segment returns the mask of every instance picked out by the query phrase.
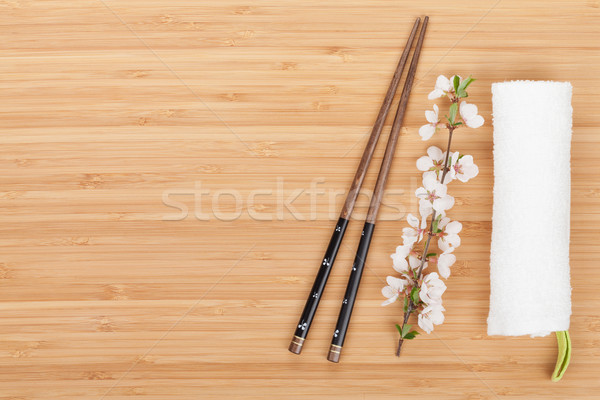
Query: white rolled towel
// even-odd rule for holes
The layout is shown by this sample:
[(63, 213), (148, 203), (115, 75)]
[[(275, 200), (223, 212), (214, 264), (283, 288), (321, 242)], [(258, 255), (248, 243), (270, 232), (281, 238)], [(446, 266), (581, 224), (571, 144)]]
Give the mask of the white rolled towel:
[(491, 290), (488, 323), (488, 335), (520, 335), (545, 336), (551, 332), (568, 330), (571, 312), (571, 297), (569, 255), (570, 211), (570, 151), (572, 128), (571, 84), (567, 82), (529, 81), (514, 81), (493, 84), (494, 172), (493, 221), (490, 267)]

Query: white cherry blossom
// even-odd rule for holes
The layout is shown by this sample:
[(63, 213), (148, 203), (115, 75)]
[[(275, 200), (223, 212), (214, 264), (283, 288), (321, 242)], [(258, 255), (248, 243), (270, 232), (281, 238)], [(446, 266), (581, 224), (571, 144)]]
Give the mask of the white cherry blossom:
[(410, 226), (403, 228), (403, 234), (402, 236), (405, 244), (410, 243), (420, 242), (422, 239), (427, 226), (427, 222), (426, 218), (422, 218), (420, 222), (418, 218), (411, 214), (407, 214), (407, 221)]
[(443, 75), (439, 75), (436, 81), (434, 90), (429, 93), (428, 98), (430, 100), (436, 99), (445, 95), (453, 91), (453, 86), (450, 80)]
[(433, 213), (433, 208), (431, 202), (428, 201), (420, 198), (419, 203), (419, 212), (422, 218), (426, 219), (427, 217)]
[(454, 221), (450, 222), (450, 218), (445, 217), (440, 220), (437, 227), (443, 231), (437, 235), (439, 235), (438, 246), (444, 253), (449, 253), (453, 252), (455, 248), (459, 247), (461, 243), (461, 240), (458, 234), (462, 229), (462, 225), (459, 221)]
[(478, 128), (483, 125), (484, 121), (483, 117), (477, 114), (478, 110), (477, 106), (473, 104), (469, 104), (465, 101), (460, 102), (460, 114), (463, 120), (468, 127), (473, 128)]
[(423, 209), (421, 215), (430, 211), (429, 207), (439, 213), (443, 213), (454, 205), (454, 198), (447, 194), (447, 187), (438, 181), (435, 172), (425, 172), (423, 180), (423, 187), (418, 188), (414, 194), (420, 199), (419, 207)]
[(419, 295), (422, 302), (428, 305), (435, 303), (441, 303), (442, 299), (441, 298), (447, 287), (436, 272), (431, 272), (425, 276), (421, 284)]
[[(456, 75), (454, 75), (448, 79), (443, 75), (439, 75), (436, 81), (436, 83), (433, 91), (429, 93), (428, 98), (429, 100), (433, 100), (438, 98), (449, 94), (454, 93), (454, 89), (453, 82)], [(463, 79), (459, 76), (459, 83)]]
[(403, 293), (405, 287), (408, 283), (408, 281), (404, 279), (397, 278), (392, 276), (388, 276), (386, 280), (389, 285), (382, 288), (382, 292), (383, 296), (387, 298), (381, 305), (384, 306), (391, 304), (397, 300), (399, 296)]
[[(433, 172), (438, 179), (439, 180), (443, 174), (444, 166), (444, 162), (446, 159), (446, 152), (442, 152), (442, 150), (435, 146), (428, 147), (427, 154), (429, 155), (420, 157), (417, 161), (417, 169), (426, 173)], [(443, 183), (446, 184), (452, 181), (455, 178), (449, 173), (447, 173)], [(453, 154), (451, 152), (449, 157), (450, 161)]]
[(470, 155), (461, 155), (457, 152), (452, 154), (449, 172), (446, 174), (453, 179), (457, 179), (462, 182), (466, 182), (471, 179), (478, 175), (479, 171), (478, 167), (473, 161), (473, 157)]
[(456, 255), (449, 253), (443, 253), (438, 257), (437, 264), (438, 269), (440, 276), (446, 279), (450, 276), (450, 268), (456, 261)]
[(419, 130), (419, 134), (422, 138), (422, 140), (426, 140), (430, 139), (437, 130), (437, 127), (440, 121), (439, 116), (439, 107), (434, 104), (433, 107), (433, 111), (429, 110), (425, 111), (426, 120), (430, 123), (422, 126)]
[[(422, 260), (419, 258), (413, 255), (410, 255), (408, 261), (409, 259), (409, 265), (412, 271), (417, 270), (420, 267)], [(428, 262), (426, 261), (423, 266), (423, 269), (424, 271), (427, 267), (428, 266)], [(407, 277), (410, 278), (410, 276)]]
[(429, 171), (433, 171), (440, 172), (443, 168), (443, 162), (445, 158), (445, 152), (442, 152), (442, 150), (435, 146), (430, 146), (427, 150), (427, 155), (419, 158), (416, 163), (417, 169), (424, 172)]
[(445, 310), (443, 306), (437, 302), (426, 307), (419, 313), (418, 318), (418, 323), (419, 327), (429, 334), (434, 329), (434, 325), (441, 325), (444, 321), (444, 317), (443, 313)]
[(408, 272), (409, 268), (408, 269), (409, 264), (408, 263), (407, 258), (412, 249), (414, 242), (406, 244), (397, 247), (395, 253), (391, 255), (393, 262), (393, 266), (394, 270), (402, 274)]

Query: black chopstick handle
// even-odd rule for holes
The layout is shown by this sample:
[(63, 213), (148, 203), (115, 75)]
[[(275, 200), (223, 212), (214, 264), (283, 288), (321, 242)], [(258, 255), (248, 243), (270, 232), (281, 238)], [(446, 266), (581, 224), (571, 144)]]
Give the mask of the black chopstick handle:
[(344, 218), (339, 218), (330, 240), (329, 244), (307, 300), (289, 347), (289, 351), (296, 354), (300, 354), (304, 341), (306, 338), (329, 276), (349, 221)]
[(339, 362), (341, 351), (349, 324), (354, 304), (356, 298), (369, 249), (375, 225), (375, 224), (367, 222), (364, 225), (361, 237), (352, 268), (344, 297), (330, 348), (327, 359), (333, 362)]

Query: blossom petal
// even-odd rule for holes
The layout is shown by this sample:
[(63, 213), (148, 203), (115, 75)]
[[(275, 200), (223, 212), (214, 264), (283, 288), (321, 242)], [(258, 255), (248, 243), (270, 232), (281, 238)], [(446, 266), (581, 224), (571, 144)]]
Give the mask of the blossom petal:
[(454, 254), (450, 254), (442, 253), (438, 258), (438, 264), (443, 264), (448, 267), (451, 267), (456, 261), (456, 257)]
[(419, 187), (415, 192), (415, 195), (416, 197), (424, 199), (428, 194), (427, 190), (423, 187)]
[(438, 184), (437, 178), (435, 173), (436, 172), (432, 171), (430, 172), (426, 172), (423, 176), (423, 185), (426, 190), (431, 192), (435, 190)]
[(431, 146), (427, 149), (427, 153), (431, 160), (442, 160), (443, 158), (443, 153), (441, 149), (435, 146)]
[(428, 94), (428, 98), (429, 100), (433, 100), (441, 97), (444, 96), (444, 91), (437, 89), (435, 89)]
[(447, 242), (442, 239), (439, 239), (438, 241), (438, 245), (439, 249), (443, 251), (443, 253), (451, 253), (454, 251), (454, 247), (450, 246)]
[(431, 273), (427, 275), (425, 279), (429, 281), (433, 281), (437, 279), (439, 279), (439, 275), (437, 273), (433, 272), (431, 272)]
[(386, 281), (390, 287), (397, 291), (398, 292), (402, 291), (407, 283), (407, 281), (406, 280), (391, 276), (387, 276)]
[(420, 228), (422, 230), (424, 230), (428, 224), (426, 219), (424, 218), (421, 219)]
[(454, 197), (447, 195), (445, 196), (434, 200), (433, 205), (433, 209), (437, 211), (438, 212), (442, 212), (451, 208), (452, 208), (455, 202)]
[(410, 257), (409, 255), (409, 264), (411, 268), (411, 269), (415, 269), (419, 268), (421, 264), (421, 260), (420, 259), (416, 257), (411, 255)]
[(478, 166), (474, 164), (467, 166), (463, 166), (463, 173), (457, 176), (458, 179), (463, 182), (466, 182), (473, 178), (477, 176), (479, 172)]
[(439, 182), (436, 181), (433, 190), (433, 192), (434, 190), (437, 197), (442, 197), (446, 196), (447, 192), (447, 187), (443, 184)]
[(458, 162), (458, 157), (459, 159), (460, 153), (458, 152), (452, 152), (450, 156), (451, 161), (450, 165), (453, 166)]
[(431, 202), (427, 201), (428, 200), (421, 199), (419, 202), (419, 212), (422, 218), (427, 218), (428, 216), (432, 214), (433, 210)]
[(429, 110), (426, 110), (425, 113), (426, 119), (430, 124), (434, 125), (438, 123), (439, 122), (438, 113), (436, 112), (437, 106), (438, 105), (434, 105), (434, 109), (433, 111)]
[(434, 165), (433, 161), (430, 157), (426, 156), (422, 156), (417, 160), (416, 165), (418, 170), (423, 171), (427, 171), (433, 167)]
[(426, 304), (430, 303), (432, 301), (431, 300), (427, 294), (428, 292), (428, 287), (426, 283), (424, 281), (421, 285), (419, 293), (419, 297), (422, 302)]
[(449, 266), (442, 264), (441, 265), (438, 261), (438, 270), (441, 276), (446, 279), (450, 276), (450, 270)]
[(419, 314), (418, 317), (418, 323), (419, 327), (429, 334), (434, 329), (433, 324), (428, 318), (423, 316), (423, 314)]
[(433, 183), (434, 185), (436, 181), (437, 183), (437, 178), (438, 176), (437, 171), (427, 171), (422, 174), (423, 179), (423, 182), (428, 181), (426, 182), (430, 182), (430, 187), (433, 188)]
[(451, 221), (450, 218), (446, 217), (442, 217), (444, 218), (441, 218), (438, 224), (438, 228), (442, 229)]
[(446, 279), (450, 276), (450, 268), (456, 261), (456, 256), (453, 254), (444, 253), (438, 257), (438, 270), (441, 276)]
[(448, 240), (448, 243), (454, 248), (456, 248), (460, 246), (461, 244), (461, 240), (460, 236), (456, 235), (451, 235), (451, 240)]
[(468, 166), (473, 165), (473, 156), (471, 155), (463, 155), (460, 160), (460, 164), (464, 167), (464, 166)]
[(412, 246), (397, 246), (396, 249), (396, 254), (398, 254), (402, 256), (403, 258), (407, 257), (411, 250), (412, 250)]
[(484, 121), (483, 117), (477, 114), (478, 110), (476, 105), (467, 103), (466, 101), (462, 101), (460, 105), (460, 114), (466, 125), (472, 128), (477, 128), (483, 125)]
[(406, 236), (410, 237), (415, 236), (417, 235), (417, 231), (413, 228), (409, 227), (404, 227), (402, 231), (403, 231), (403, 237)]
[(444, 231), (449, 234), (458, 234), (462, 229), (462, 224), (458, 221), (452, 221), (446, 225)]
[(413, 244), (422, 239), (416, 235), (416, 231), (415, 233), (414, 231), (412, 235), (408, 234), (403, 234), (402, 238), (403, 240), (404, 245), (411, 245), (409, 246), (415, 245)]
[(386, 306), (393, 303), (398, 299), (399, 295), (397, 295), (394, 297), (389, 298), (381, 303), (381, 306)]
[(436, 131), (436, 127), (430, 124), (426, 124), (428, 125), (423, 125), (419, 130), (419, 134), (422, 138), (422, 140), (429, 140), (433, 135)]
[(451, 91), (453, 87), (451, 81), (443, 75), (439, 75), (436, 80), (435, 87), (436, 89), (441, 90), (445, 92), (447, 92)]
[(467, 120), (465, 118), (465, 122), (468, 127), (473, 128), (477, 128), (481, 127), (484, 123), (484, 119), (483, 117), (479, 115), (475, 115)]
[(382, 295), (387, 298), (393, 298), (394, 296), (398, 296), (398, 292), (393, 288), (390, 286), (386, 286), (381, 289), (381, 291)]
[(396, 254), (392, 254), (391, 256), (393, 260), (393, 269), (398, 272), (400, 273), (404, 273), (408, 271), (408, 263), (406, 259), (401, 257)]
[(429, 318), (431, 322), (435, 325), (439, 325), (443, 323), (444, 321), (444, 316), (443, 312), (439, 309), (434, 309), (429, 312)]
[(466, 101), (462, 101), (460, 104), (460, 114), (462, 118), (466, 120), (477, 115), (478, 109), (476, 105), (467, 103)]
[(411, 227), (412, 226), (414, 228), (418, 228), (419, 226), (419, 219), (412, 214), (410, 212), (407, 216), (407, 221)]
[(445, 253), (452, 253), (455, 249), (461, 245), (461, 240), (459, 236), (457, 235), (451, 235), (446, 237), (438, 239), (438, 247)]

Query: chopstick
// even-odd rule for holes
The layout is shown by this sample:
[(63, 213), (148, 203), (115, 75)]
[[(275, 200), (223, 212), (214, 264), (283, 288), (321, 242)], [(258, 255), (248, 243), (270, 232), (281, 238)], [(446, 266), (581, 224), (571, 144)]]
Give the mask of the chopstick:
[(408, 100), (412, 87), (429, 17), (425, 17), (411, 62), (399, 103), (397, 112), (388, 141), (378, 177), (367, 215), (344, 297), (327, 359), (332, 362), (339, 362), (342, 348), (350, 321), (351, 315), (356, 298), (376, 221), (387, 179), (391, 166), (400, 130), (406, 110)]
[(348, 224), (368, 168), (400, 81), (421, 19), (417, 18), (415, 22), (380, 109), (347, 196), (321, 265), (318, 272), (293, 337), (289, 346), (289, 351), (296, 354), (300, 354), (322, 295)]

